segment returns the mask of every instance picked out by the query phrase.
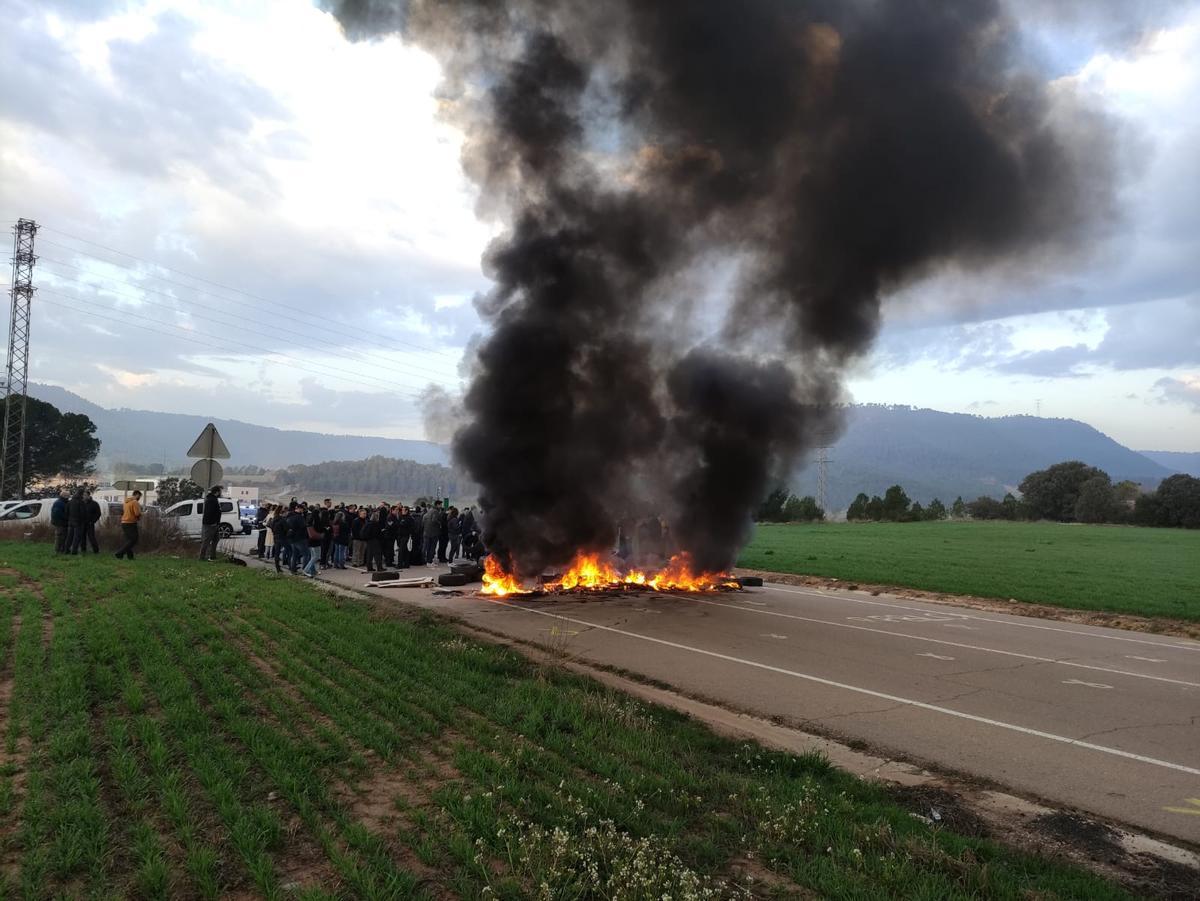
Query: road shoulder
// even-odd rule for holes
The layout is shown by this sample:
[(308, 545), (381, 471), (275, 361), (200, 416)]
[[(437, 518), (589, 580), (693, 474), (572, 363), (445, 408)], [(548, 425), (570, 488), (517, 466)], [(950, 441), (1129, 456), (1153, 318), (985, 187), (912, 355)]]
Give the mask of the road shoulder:
[(734, 575), (760, 577), (766, 582), (801, 587), (817, 588), (829, 591), (855, 591), (870, 594), (971, 608), (987, 612), (1030, 617), (1196, 640), (1200, 640), (1200, 623), (1163, 617), (1147, 617), (1130, 614), (1089, 611), (1009, 599), (984, 598), (967, 595), (957, 595), (898, 586), (884, 585), (791, 573), (783, 573), (764, 570), (737, 568)]

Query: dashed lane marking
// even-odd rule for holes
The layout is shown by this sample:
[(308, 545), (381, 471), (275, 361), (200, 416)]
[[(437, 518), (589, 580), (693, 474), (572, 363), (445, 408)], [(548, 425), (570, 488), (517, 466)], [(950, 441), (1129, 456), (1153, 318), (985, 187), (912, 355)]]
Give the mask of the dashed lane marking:
[(1168, 806), (1163, 808), (1165, 811), (1175, 813), (1186, 815), (1200, 816), (1200, 798), (1187, 798), (1184, 803), (1193, 806), (1185, 807), (1180, 807)]
[(1054, 742), (1110, 755), (1200, 777), (1200, 769), (1060, 735), (1005, 722), (912, 699), (838, 682), (824, 678), (642, 634), (527, 607), (490, 597), (486, 602), (530, 614), (546, 617), (667, 647), (803, 680), (961, 719), (1039, 738)]
[(1200, 689), (1200, 683), (1094, 665), (987, 647), (979, 646), (921, 635), (916, 635), (865, 626), (826, 620), (775, 611), (762, 610), (700, 598), (689, 595), (671, 595), (677, 598), (711, 606), (721, 607), (751, 613), (832, 626), (838, 628), (869, 632), (914, 641), (918, 641), (1035, 661), (1156, 681)]
[(917, 654), (916, 656), (931, 658), (944, 661), (953, 661), (957, 658), (951, 656), (941, 655), (927, 652)]
[[(1087, 632), (1059, 627), (1016, 621), (1009, 621), (969, 614), (960, 614), (965, 618), (1007, 626), (1058, 632), (1077, 636), (1122, 641), (1184, 651), (1200, 651), (1200, 642), (1189, 644), (1177, 644), (1110, 634), (1106, 632)], [(893, 603), (873, 601), (842, 594), (834, 594), (809, 590), (802, 590), (784, 587), (774, 583), (769, 583), (764, 587), (771, 591), (817, 597), (845, 602), (915, 611), (925, 613), (932, 612), (925, 608), (919, 608)]]
[(778, 640), (786, 640), (788, 636), (774, 633), (766, 633), (760, 636), (760, 637)]
[(1125, 655), (1127, 659), (1145, 662), (1158, 663), (1168, 662), (1164, 659), (1144, 657), (1145, 656)]
[(1095, 683), (1083, 681), (1075, 679), (1065, 680), (1061, 684), (1068, 685), (1076, 685), (1100, 689), (1112, 689), (1114, 686), (1102, 683)]

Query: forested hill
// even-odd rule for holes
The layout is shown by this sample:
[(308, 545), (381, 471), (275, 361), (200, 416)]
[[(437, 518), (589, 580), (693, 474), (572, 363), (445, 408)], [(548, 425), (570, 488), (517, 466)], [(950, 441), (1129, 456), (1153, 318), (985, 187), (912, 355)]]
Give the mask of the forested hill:
[(292, 466), (280, 473), (277, 481), (304, 491), (376, 496), (393, 500), (411, 500), (417, 497), (449, 496), (458, 499), (475, 497), (477, 489), (467, 477), (448, 467), (435, 464), (424, 464), (409, 460), (373, 456), (364, 460), (327, 461), (314, 465)]
[[(1129, 449), (1090, 426), (1075, 420), (1016, 416), (993, 418), (904, 407), (865, 405), (849, 409), (845, 433), (829, 451), (828, 478), (828, 503), (831, 510), (844, 510), (859, 491), (882, 495), (888, 486), (900, 483), (911, 497), (924, 503), (936, 496), (948, 504), (958, 495), (969, 500), (984, 494), (998, 498), (1016, 486), (1030, 472), (1066, 460), (1079, 460), (1107, 471), (1114, 481), (1128, 479), (1153, 486), (1172, 471)], [(817, 494), (816, 466), (809, 465), (796, 476), (791, 488), (798, 494)]]
[(216, 417), (104, 408), (57, 386), (30, 384), (29, 394), (50, 403), (63, 412), (85, 413), (97, 424), (97, 436), (101, 439), (100, 462), (101, 466), (118, 461), (138, 463), (164, 463), (170, 468), (186, 462), (186, 452), (205, 425), (214, 422), (233, 456), (232, 464), (253, 464), (272, 469), (298, 464), (313, 464), (328, 460), (362, 459), (375, 455), (409, 459), (422, 463), (449, 463), (449, 454), (444, 446), (425, 441), (363, 436), (349, 436), (280, 429)]

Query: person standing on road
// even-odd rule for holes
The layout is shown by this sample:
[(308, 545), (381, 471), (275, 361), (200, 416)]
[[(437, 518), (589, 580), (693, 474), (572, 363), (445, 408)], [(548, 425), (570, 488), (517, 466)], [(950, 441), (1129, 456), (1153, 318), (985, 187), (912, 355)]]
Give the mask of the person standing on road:
[(348, 532), (347, 513), (343, 510), (338, 510), (334, 515), (333, 522), (330, 529), (330, 549), (332, 566), (336, 569), (346, 569), (345, 563), (347, 554), (348, 540)]
[(81, 553), (86, 554), (88, 545), (90, 544), (93, 554), (98, 554), (99, 550), (96, 532), (96, 526), (102, 516), (102, 511), (100, 505), (89, 492), (85, 493), (86, 512), (84, 528), (84, 540), (81, 544)]
[(256, 512), (254, 528), (258, 530), (256, 538), (257, 555), (260, 560), (266, 559), (266, 553), (267, 541), (270, 531), (266, 524), (267, 519), (271, 512), (271, 504), (260, 504)]
[(271, 515), (270, 526), (272, 533), (273, 551), (272, 555), (277, 573), (281, 572), (284, 559), (284, 552), (289, 546), (287, 535), (287, 526), (288, 511), (280, 504), (275, 507)]
[(437, 549), (438, 541), (441, 529), (441, 501), (437, 501), (425, 514), (423, 520), (423, 531), (424, 537), (423, 556), (426, 566), (432, 566)]
[(459, 554), (461, 545), (461, 534), (462, 520), (456, 507), (451, 507), (446, 522), (448, 541), (446, 553), (447, 562), (452, 563)]
[(363, 535), (363, 531), (367, 523), (367, 512), (365, 506), (357, 509), (356, 514), (350, 524), (352, 540), (352, 555), (351, 566), (358, 568), (363, 567), (366, 550), (366, 541)]
[(293, 501), (286, 522), (286, 529), (287, 541), (290, 548), (289, 570), (292, 575), (296, 575), (301, 564), (306, 564), (309, 554), (307, 524), (305, 515), (299, 503)]
[(369, 572), (383, 572), (383, 566), (381, 535), (385, 525), (383, 510), (376, 510), (366, 519), (361, 532), (365, 542), (365, 551), (364, 568)]
[(437, 553), (438, 563), (447, 564), (447, 552), (449, 541), (449, 505), (441, 510), (439, 520)]
[(59, 495), (51, 507), (51, 523), (55, 530), (55, 553), (60, 554), (65, 553), (69, 550), (68, 543), (68, 494), (65, 489), (61, 489)]
[(220, 531), (221, 516), (220, 501), (222, 486), (216, 485), (210, 489), (203, 502), (202, 523), (202, 538), (200, 550), (200, 560), (215, 560)]
[(330, 565), (333, 542), (332, 526), (334, 518), (333, 506), (331, 498), (325, 498), (321, 507), (316, 511), (320, 519), (320, 527), (322, 534), (322, 541), (320, 547), (320, 553), (319, 564), (321, 568), (326, 568)]
[(135, 490), (130, 498), (124, 502), (121, 522), (121, 526), (125, 539), (125, 544), (116, 552), (115, 556), (118, 560), (127, 557), (131, 562), (134, 558), (134, 548), (138, 542), (139, 534), (138, 524), (142, 516), (140, 501), (142, 494), (140, 490)]
[(307, 516), (308, 556), (304, 563), (303, 572), (308, 578), (316, 578), (319, 571), (321, 554), (325, 546), (325, 537), (327, 530), (324, 526), (326, 511), (321, 507), (314, 507)]
[(413, 523), (412, 518), (407, 507), (400, 506), (397, 514), (395, 527), (396, 537), (396, 557), (397, 567), (401, 569), (409, 568), (411, 557), (410, 542), (413, 532)]

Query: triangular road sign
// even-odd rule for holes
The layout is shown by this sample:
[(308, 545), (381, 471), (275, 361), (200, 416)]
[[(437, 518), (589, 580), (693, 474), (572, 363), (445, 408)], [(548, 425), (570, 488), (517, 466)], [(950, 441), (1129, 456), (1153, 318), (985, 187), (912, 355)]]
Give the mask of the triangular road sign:
[(187, 458), (229, 459), (232, 456), (213, 423), (209, 423), (204, 429), (188, 451)]

